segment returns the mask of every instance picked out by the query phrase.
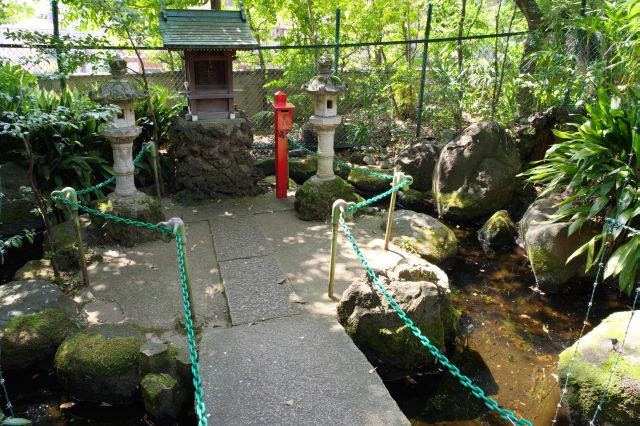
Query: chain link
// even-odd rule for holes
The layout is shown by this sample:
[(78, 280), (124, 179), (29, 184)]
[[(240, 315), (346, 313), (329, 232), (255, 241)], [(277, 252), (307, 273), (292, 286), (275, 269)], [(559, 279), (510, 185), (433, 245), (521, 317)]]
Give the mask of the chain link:
[[(393, 175), (381, 173), (358, 167), (353, 166), (335, 159), (334, 156), (334, 163), (340, 167), (344, 169), (352, 170), (360, 173), (381, 178), (389, 180), (393, 180)], [(317, 153), (305, 147), (293, 139), (289, 137), (289, 142), (294, 146), (299, 149), (303, 150), (308, 153), (314, 156), (317, 156)]]
[(461, 373), (457, 366), (451, 363), (445, 355), (424, 336), (419, 328), (415, 326), (413, 322), (393, 298), (386, 287), (381, 283), (377, 275), (365, 258), (349, 229), (344, 219), (344, 215), (347, 215), (362, 207), (369, 205), (394, 193), (410, 182), (410, 180), (405, 178), (401, 183), (382, 193), (376, 196), (352, 206), (340, 214), (339, 223), (359, 259), (365, 268), (370, 278), (394, 310), (398, 316), (434, 357), (439, 362), (446, 367), (450, 374), (457, 378), (462, 385), (470, 390), (475, 397), (482, 400), (489, 409), (498, 413), (501, 418), (520, 426), (534, 426), (531, 422), (518, 416), (508, 409), (501, 408), (495, 400), (485, 395), (484, 391), (473, 383), (471, 379)]
[(177, 248), (181, 287), (185, 319), (185, 324), (188, 340), (188, 346), (191, 363), (191, 369), (193, 377), (193, 381), (195, 392), (195, 408), (199, 419), (198, 426), (207, 426), (206, 407), (203, 399), (203, 395), (198, 354), (195, 338), (195, 334), (193, 326), (191, 306), (189, 301), (188, 288), (184, 258), (183, 245), (182, 238), (179, 233), (175, 233)]
[[(93, 192), (98, 190), (114, 182), (117, 176), (112, 176), (104, 181), (93, 186), (80, 190), (76, 191), (76, 194), (81, 195)], [(141, 149), (137, 156), (134, 159), (134, 165), (138, 165), (141, 160), (147, 149), (145, 144), (143, 144)]]

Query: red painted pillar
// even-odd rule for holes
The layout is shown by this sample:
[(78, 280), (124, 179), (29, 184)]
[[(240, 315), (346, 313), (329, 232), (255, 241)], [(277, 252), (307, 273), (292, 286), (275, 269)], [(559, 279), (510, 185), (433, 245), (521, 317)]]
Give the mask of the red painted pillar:
[(288, 159), (287, 136), (288, 131), (292, 129), (292, 116), (295, 105), (286, 102), (286, 93), (279, 91), (275, 93), (273, 107), (274, 105), (275, 151), (276, 191), (276, 198), (286, 198), (288, 186)]

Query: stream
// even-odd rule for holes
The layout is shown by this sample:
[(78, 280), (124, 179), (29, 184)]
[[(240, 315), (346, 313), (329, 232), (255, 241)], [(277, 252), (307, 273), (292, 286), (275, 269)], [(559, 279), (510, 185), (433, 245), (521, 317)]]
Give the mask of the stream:
[[(454, 304), (462, 313), (460, 334), (456, 346), (448, 350), (448, 355), (455, 364), (502, 407), (507, 408), (537, 425), (548, 426), (552, 424), (560, 390), (555, 373), (558, 355), (578, 338), (592, 286), (588, 279), (575, 284), (569, 295), (547, 295), (534, 291), (535, 280), (524, 251), (521, 247), (506, 248), (489, 257), (483, 251), (476, 238), (476, 229), (454, 229), (460, 243), (460, 249), (453, 265), (445, 269), (449, 277)], [(414, 426), (441, 425), (458, 426), (511, 424), (492, 413), (448, 373), (399, 377), (397, 372), (379, 371), (387, 387)], [(620, 296), (617, 288), (602, 284), (598, 289), (588, 324), (595, 326), (613, 311), (630, 309), (629, 301)], [(561, 412), (557, 425), (564, 426), (569, 424), (565, 413)]]

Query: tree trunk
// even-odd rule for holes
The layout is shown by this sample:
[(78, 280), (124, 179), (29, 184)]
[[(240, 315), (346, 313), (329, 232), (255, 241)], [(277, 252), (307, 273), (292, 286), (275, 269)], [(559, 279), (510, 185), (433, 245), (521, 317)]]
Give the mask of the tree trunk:
[[(462, 124), (462, 106), (463, 92), (462, 88), (459, 88), (457, 94), (457, 103), (454, 115), (454, 121), (457, 128), (460, 128)], [(463, 41), (459, 39), (456, 47), (458, 66), (458, 78), (460, 81), (463, 71)], [(462, 0), (462, 3), (460, 17), (458, 25), (458, 37), (462, 37), (464, 34), (464, 26), (466, 15), (467, 0)]]
[[(543, 40), (540, 30), (544, 30), (543, 15), (538, 5), (535, 0), (516, 0), (516, 4), (526, 19), (529, 31), (536, 31), (529, 34), (525, 42), (523, 56), (519, 68), (521, 76), (523, 74), (525, 81), (535, 70), (535, 62), (530, 59), (530, 56), (541, 49)], [(518, 96), (520, 115), (525, 115), (531, 112), (534, 100), (529, 88), (524, 87), (520, 89)]]
[(46, 200), (38, 188), (33, 175), (34, 167), (34, 159), (31, 145), (28, 135), (23, 138), (23, 141), (29, 164), (27, 175), (29, 185), (33, 193), (36, 204), (44, 221), (45, 226), (44, 239), (46, 250), (49, 254), (50, 265), (54, 274), (54, 278), (59, 279), (60, 277), (60, 272), (55, 257), (55, 249), (53, 243), (53, 225), (49, 217), (48, 204)]
[(221, 0), (211, 0), (210, 5), (212, 10), (221, 10)]
[[(315, 19), (313, 13), (313, 7), (312, 0), (307, 0), (308, 15), (309, 15), (310, 24), (312, 32), (312, 36), (313, 44), (316, 45), (318, 44), (317, 37), (317, 31)], [(314, 55), (315, 63), (319, 62), (318, 61), (318, 49), (314, 47)]]
[[(258, 54), (260, 70), (260, 75), (258, 83), (261, 97), (262, 101), (262, 110), (269, 110), (270, 108), (265, 87), (267, 80), (267, 74), (266, 65), (262, 49), (258, 49)], [(250, 28), (255, 37), (259, 48), (261, 45), (261, 38), (259, 34), (258, 28), (255, 26), (248, 8), (244, 11), (246, 12)]]

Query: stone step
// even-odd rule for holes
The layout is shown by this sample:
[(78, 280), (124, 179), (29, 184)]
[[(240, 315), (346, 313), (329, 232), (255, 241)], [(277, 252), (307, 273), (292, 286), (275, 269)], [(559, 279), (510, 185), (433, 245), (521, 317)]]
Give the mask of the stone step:
[(369, 363), (334, 319), (302, 314), (228, 329), (205, 328), (200, 347), (204, 392), (209, 424), (227, 425), (410, 425)]

